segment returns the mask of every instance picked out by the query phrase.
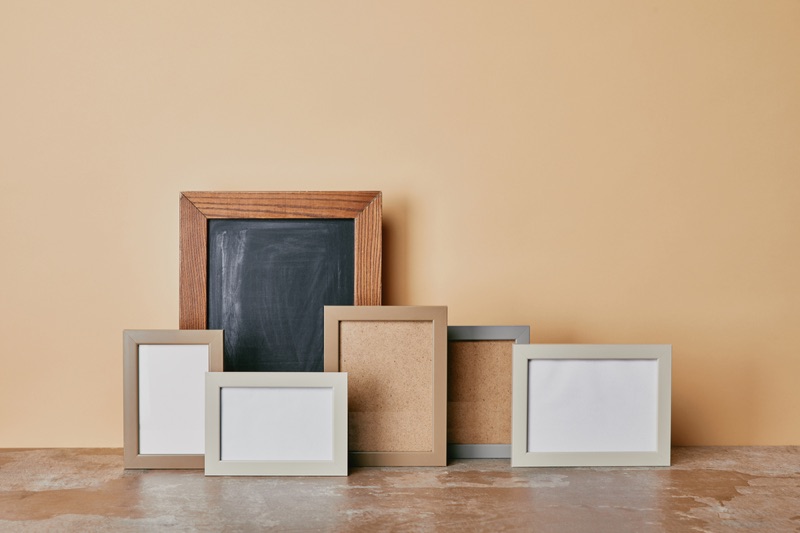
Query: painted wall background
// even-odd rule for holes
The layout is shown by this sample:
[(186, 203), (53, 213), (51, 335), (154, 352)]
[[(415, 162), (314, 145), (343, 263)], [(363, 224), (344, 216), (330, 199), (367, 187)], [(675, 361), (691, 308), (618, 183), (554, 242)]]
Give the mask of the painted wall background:
[(181, 190), (383, 190), (385, 227), (385, 304), (448, 305), (450, 324), (531, 324), (534, 343), (673, 343), (673, 425), (675, 445), (800, 445), (800, 356), (800, 3), (793, 0), (691, 0), (362, 2), (358, 1), (71, 1), (3, 0), (0, 4), (0, 287), (0, 447), (122, 446), (122, 329), (178, 327), (178, 197)]

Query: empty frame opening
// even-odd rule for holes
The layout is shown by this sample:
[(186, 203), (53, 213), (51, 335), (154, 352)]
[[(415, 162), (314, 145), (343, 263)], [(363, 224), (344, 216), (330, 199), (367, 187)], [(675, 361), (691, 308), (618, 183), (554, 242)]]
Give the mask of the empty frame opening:
[(139, 455), (204, 454), (205, 438), (205, 374), (208, 370), (209, 345), (161, 345), (139, 344), (138, 349), (138, 401), (139, 423)]
[(528, 363), (528, 423), (527, 452), (654, 452), (658, 450), (658, 402), (659, 392), (658, 359), (530, 359)]
[(220, 392), (220, 460), (265, 461), (332, 461), (334, 457), (334, 388), (323, 387), (221, 387)]
[(432, 321), (339, 321), (339, 370), (350, 374), (348, 394), (349, 416), (349, 450), (362, 452), (432, 452), (434, 445), (433, 387), (434, 328)]

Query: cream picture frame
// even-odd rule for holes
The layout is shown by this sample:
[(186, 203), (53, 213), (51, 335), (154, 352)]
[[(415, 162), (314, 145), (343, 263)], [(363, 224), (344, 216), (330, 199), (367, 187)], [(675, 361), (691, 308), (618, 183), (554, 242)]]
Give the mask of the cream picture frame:
[(206, 432), (205, 476), (346, 476), (348, 472), (347, 441), (347, 373), (295, 372), (225, 372), (206, 374), (205, 428)]
[(671, 413), (671, 365), (672, 349), (670, 345), (542, 345), (514, 345), (512, 428), (512, 466), (666, 466), (670, 465)]

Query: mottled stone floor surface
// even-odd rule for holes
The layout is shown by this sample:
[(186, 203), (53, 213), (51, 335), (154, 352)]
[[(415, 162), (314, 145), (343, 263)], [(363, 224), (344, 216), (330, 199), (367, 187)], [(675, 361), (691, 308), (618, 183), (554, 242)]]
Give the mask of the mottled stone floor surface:
[(123, 470), (121, 449), (52, 449), (0, 450), (0, 531), (262, 531), (484, 531), (607, 532), (691, 531), (703, 532), (782, 531), (800, 532), (800, 447), (693, 447), (673, 449), (671, 468), (511, 468), (508, 460), (458, 460), (443, 468), (354, 468), (348, 477), (329, 478), (205, 477), (202, 471)]

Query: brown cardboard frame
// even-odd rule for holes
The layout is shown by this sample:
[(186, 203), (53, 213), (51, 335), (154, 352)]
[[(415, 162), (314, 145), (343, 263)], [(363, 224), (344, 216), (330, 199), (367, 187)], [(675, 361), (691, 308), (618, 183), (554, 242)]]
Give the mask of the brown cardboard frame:
[[(443, 306), (325, 306), (325, 341), (324, 366), (326, 372), (348, 371), (345, 369), (340, 370), (341, 354), (340, 326), (342, 322), (376, 322), (388, 325), (399, 322), (421, 321), (432, 323), (431, 355), (431, 379), (432, 395), (431, 400), (432, 422), (432, 451), (350, 451), (350, 464), (354, 466), (447, 466), (447, 307)], [(351, 391), (359, 387), (358, 375), (350, 370), (349, 387)], [(373, 348), (376, 365), (380, 365), (380, 347)], [(397, 342), (388, 339), (387, 335), (387, 342)]]
[[(139, 453), (139, 345), (208, 345), (208, 371), (213, 372), (223, 372), (223, 330), (124, 330), (123, 335), (123, 357), (124, 451), (124, 469), (203, 469), (205, 458), (204, 454), (172, 454), (168, 455)], [(200, 410), (205, 406), (199, 405)]]
[(207, 328), (208, 219), (354, 219), (354, 245), (354, 305), (381, 305), (382, 215), (382, 193), (378, 191), (338, 192), (182, 192), (180, 199), (180, 302), (179, 329), (203, 329)]

